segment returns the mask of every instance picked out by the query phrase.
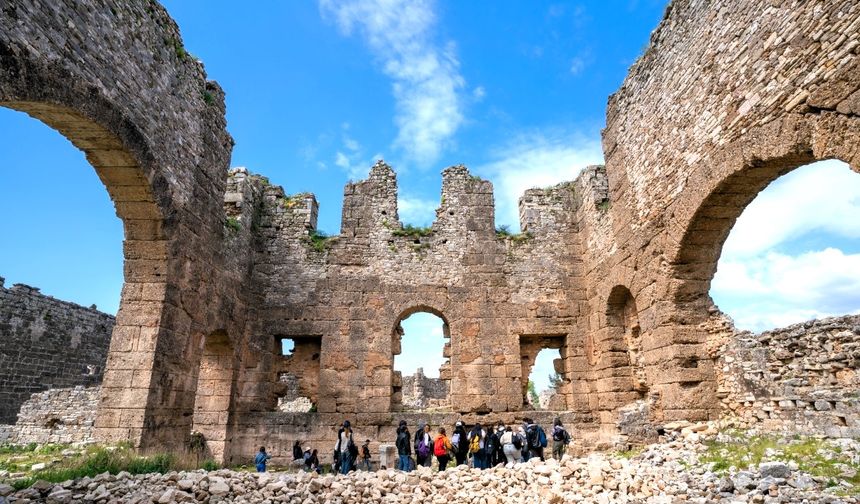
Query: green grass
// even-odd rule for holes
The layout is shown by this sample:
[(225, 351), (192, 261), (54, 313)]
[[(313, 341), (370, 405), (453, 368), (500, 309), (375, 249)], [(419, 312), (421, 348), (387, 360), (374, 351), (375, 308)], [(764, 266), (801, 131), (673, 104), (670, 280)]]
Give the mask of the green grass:
[(27, 488), (37, 481), (42, 480), (56, 483), (84, 477), (92, 477), (105, 472), (115, 474), (124, 471), (134, 474), (161, 473), (184, 468), (185, 464), (179, 464), (177, 460), (173, 455), (165, 454), (157, 454), (149, 456), (141, 456), (128, 447), (116, 447), (112, 449), (103, 447), (89, 447), (81, 457), (66, 459), (52, 466), (40, 471), (33, 472), (23, 478), (17, 479), (10, 482), (11, 486), (17, 489)]
[(204, 90), (202, 93), (202, 98), (203, 96), (204, 102), (208, 105), (212, 105), (214, 102), (214, 96), (208, 91)]
[(228, 217), (225, 224), (228, 229), (235, 232), (239, 231), (241, 228), (241, 223), (237, 218), (233, 217)]
[[(860, 463), (855, 463), (836, 446), (825, 440), (816, 438), (796, 436), (790, 439), (773, 436), (746, 436), (742, 433), (728, 433), (726, 441), (710, 441), (706, 443), (706, 451), (699, 458), (700, 463), (709, 464), (714, 472), (725, 474), (732, 467), (743, 470), (767, 461), (795, 462), (800, 470), (811, 475), (829, 479), (828, 486), (837, 486), (839, 480), (844, 480), (856, 487), (849, 490), (854, 494), (860, 493)], [(842, 472), (846, 467), (858, 472), (853, 477), (841, 477)]]
[(500, 239), (510, 239), (514, 244), (518, 244), (525, 243), (533, 237), (530, 233), (512, 233), (510, 230), (508, 225), (503, 225), (496, 227), (496, 237)]
[(332, 238), (324, 232), (318, 230), (314, 230), (314, 232), (308, 236), (307, 240), (313, 249), (319, 252), (323, 252), (326, 248), (328, 241)]
[(418, 238), (430, 236), (433, 232), (432, 227), (419, 227), (408, 224), (399, 229), (392, 229), (391, 231), (394, 236), (408, 237), (417, 239)]

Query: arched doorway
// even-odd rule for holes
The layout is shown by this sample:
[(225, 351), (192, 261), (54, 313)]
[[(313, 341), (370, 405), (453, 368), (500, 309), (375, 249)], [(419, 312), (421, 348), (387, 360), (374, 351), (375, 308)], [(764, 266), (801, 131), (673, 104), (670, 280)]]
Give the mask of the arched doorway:
[(709, 293), (717, 307), (733, 319), (736, 328), (758, 332), (812, 319), (860, 312), (860, 175), (852, 172), (846, 163), (833, 159), (804, 165), (777, 179), (760, 193), (744, 210), (731, 230), (722, 249)]

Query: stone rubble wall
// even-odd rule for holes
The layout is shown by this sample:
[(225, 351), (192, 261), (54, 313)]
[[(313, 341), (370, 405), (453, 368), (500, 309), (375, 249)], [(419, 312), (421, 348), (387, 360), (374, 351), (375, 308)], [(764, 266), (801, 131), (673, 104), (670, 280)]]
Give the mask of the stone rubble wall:
[(418, 368), (415, 374), (402, 377), (402, 404), (408, 410), (416, 410), (432, 408), (450, 407), (449, 398), (449, 382), (440, 378), (431, 378), (424, 375), (422, 368)]
[(30, 399), (23, 403), (15, 425), (0, 426), (0, 441), (22, 445), (32, 443), (42, 444), (55, 443), (69, 444), (93, 442), (94, 426), (100, 388), (96, 386), (86, 387), (79, 386), (72, 388), (56, 388), (33, 394)]
[(22, 405), (35, 393), (51, 389), (98, 385), (102, 381), (111, 333), (114, 326), (114, 317), (94, 309), (63, 301), (41, 294), (38, 289), (20, 284), (5, 288), (0, 277), (0, 388), (0, 424), (14, 423)]
[(768, 431), (784, 431), (854, 438), (860, 436), (860, 325), (860, 316), (853, 315), (809, 321), (755, 335), (748, 332), (740, 332), (729, 338), (718, 349), (717, 367), (719, 383), (718, 393), (725, 415), (738, 420), (742, 426), (761, 428)]

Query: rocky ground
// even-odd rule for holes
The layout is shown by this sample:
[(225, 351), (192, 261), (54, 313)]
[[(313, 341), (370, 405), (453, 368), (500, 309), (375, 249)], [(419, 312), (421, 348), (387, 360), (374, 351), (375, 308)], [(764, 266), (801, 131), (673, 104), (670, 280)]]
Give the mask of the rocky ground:
[[(823, 441), (785, 438), (784, 443), (746, 433), (717, 434), (711, 426), (687, 426), (667, 436), (666, 440), (637, 452), (594, 453), (582, 458), (565, 457), (562, 462), (533, 460), (524, 464), (481, 471), (460, 466), (442, 473), (423, 468), (409, 474), (391, 470), (354, 473), (348, 476), (295, 473), (256, 474), (229, 470), (178, 472), (133, 476), (126, 473), (101, 475), (57, 484), (38, 482), (29, 488), (15, 492), (7, 485), (0, 486), (0, 503), (48, 502), (53, 503), (88, 502), (171, 503), (175, 502), (296, 503), (455, 503), (493, 504), (506, 503), (619, 503), (741, 502), (758, 503), (844, 502), (856, 503), (854, 484), (860, 459), (860, 444), (852, 440)], [(756, 463), (745, 468), (748, 460)]]

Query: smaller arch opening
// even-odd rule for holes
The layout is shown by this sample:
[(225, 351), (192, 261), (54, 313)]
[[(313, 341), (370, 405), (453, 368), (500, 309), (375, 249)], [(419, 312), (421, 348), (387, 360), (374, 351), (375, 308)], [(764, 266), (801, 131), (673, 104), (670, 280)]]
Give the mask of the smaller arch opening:
[(645, 397), (649, 389), (642, 354), (641, 328), (639, 323), (638, 312), (635, 300), (631, 292), (625, 286), (616, 286), (611, 292), (609, 297), (606, 317), (609, 336), (606, 349), (610, 354), (615, 354), (615, 361), (618, 365), (622, 375), (629, 375), (630, 379), (629, 388), (625, 386), (620, 388), (621, 393), (627, 390), (634, 392), (640, 399)]
[(450, 382), (451, 378), (450, 357), (450, 327), (439, 311), (425, 306), (421, 306), (406, 311), (398, 320), (392, 333), (392, 411), (444, 411), (450, 408)]
[(566, 335), (520, 335), (520, 351), (523, 381), (522, 386), (523, 408), (529, 410), (551, 410), (558, 411), (566, 409), (566, 402), (567, 386), (569, 381), (565, 367), (566, 347)]

